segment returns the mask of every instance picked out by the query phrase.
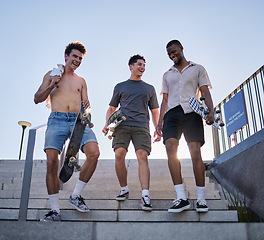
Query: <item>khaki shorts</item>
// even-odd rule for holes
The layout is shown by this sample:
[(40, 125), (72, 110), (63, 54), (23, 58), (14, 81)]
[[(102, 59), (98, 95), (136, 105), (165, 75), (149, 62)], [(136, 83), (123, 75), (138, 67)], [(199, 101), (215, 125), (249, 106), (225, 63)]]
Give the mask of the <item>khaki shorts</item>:
[(148, 129), (141, 127), (127, 126), (123, 125), (119, 125), (115, 130), (114, 134), (113, 135), (113, 139), (112, 146), (114, 150), (121, 147), (126, 149), (127, 151), (131, 140), (134, 146), (135, 150), (136, 151), (140, 149), (147, 151), (148, 155), (150, 154), (151, 150), (151, 137)]

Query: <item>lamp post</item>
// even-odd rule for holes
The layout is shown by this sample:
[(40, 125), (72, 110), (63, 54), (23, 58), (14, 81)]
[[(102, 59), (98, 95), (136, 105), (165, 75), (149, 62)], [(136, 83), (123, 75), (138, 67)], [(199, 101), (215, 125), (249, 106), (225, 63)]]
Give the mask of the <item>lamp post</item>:
[(19, 161), (21, 158), (22, 148), (23, 144), (24, 134), (26, 127), (30, 127), (31, 125), (32, 124), (26, 121), (19, 121), (18, 124), (22, 126), (22, 133), (21, 142), (19, 156)]

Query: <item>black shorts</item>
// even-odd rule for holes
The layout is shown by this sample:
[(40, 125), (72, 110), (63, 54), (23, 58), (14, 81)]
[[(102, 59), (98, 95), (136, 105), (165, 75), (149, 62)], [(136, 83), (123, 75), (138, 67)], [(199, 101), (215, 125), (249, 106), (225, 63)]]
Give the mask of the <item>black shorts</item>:
[(169, 110), (164, 116), (164, 120), (162, 132), (163, 132), (163, 139), (164, 145), (166, 140), (170, 138), (174, 138), (180, 140), (182, 133), (184, 134), (185, 139), (187, 143), (194, 142), (201, 142), (201, 146), (205, 143), (204, 138), (204, 131), (202, 118), (197, 114), (193, 112), (185, 114), (181, 106), (178, 106), (174, 108)]

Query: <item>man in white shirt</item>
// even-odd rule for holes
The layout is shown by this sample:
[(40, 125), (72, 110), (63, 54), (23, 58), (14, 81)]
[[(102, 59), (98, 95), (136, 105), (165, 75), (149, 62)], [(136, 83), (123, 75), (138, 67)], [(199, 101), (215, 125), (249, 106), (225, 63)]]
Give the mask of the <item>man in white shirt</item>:
[(193, 168), (197, 187), (197, 199), (196, 208), (197, 212), (207, 212), (208, 210), (205, 199), (205, 172), (200, 149), (204, 142), (204, 132), (202, 118), (191, 109), (189, 105), (189, 101), (190, 97), (198, 97), (199, 94), (205, 98), (205, 102), (210, 112), (208, 116), (207, 124), (211, 125), (214, 120), (213, 102), (209, 90), (211, 84), (206, 71), (203, 66), (187, 61), (183, 53), (183, 45), (177, 40), (173, 40), (168, 43), (166, 47), (169, 58), (175, 63), (164, 75), (162, 83), (162, 91), (163, 99), (161, 105), (159, 122), (157, 126), (157, 133), (163, 136), (163, 141), (166, 147), (169, 168), (177, 196), (177, 200), (173, 201), (173, 206), (167, 211), (172, 212), (180, 212), (189, 208), (190, 204), (185, 195), (184, 187), (182, 179), (180, 162), (177, 156), (178, 147), (180, 138), (183, 133), (188, 146), (193, 164)]

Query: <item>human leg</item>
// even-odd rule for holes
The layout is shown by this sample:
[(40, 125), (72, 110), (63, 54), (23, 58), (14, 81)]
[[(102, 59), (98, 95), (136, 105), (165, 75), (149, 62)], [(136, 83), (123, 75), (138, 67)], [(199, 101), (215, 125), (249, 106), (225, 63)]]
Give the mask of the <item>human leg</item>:
[(125, 158), (127, 151), (125, 148), (119, 148), (115, 149), (115, 168), (118, 180), (121, 187), (123, 187), (127, 186), (127, 170), (125, 162)]
[(43, 220), (44, 221), (60, 221), (61, 219), (60, 215), (59, 200), (59, 181), (57, 171), (58, 173), (58, 156), (59, 154), (57, 150), (53, 149), (46, 149), (47, 163), (46, 182), (51, 210), (48, 214), (46, 214)]
[(183, 183), (182, 179), (181, 170), (181, 166), (180, 161), (177, 154), (179, 142), (179, 140), (174, 138), (170, 138), (165, 141), (165, 145), (168, 158), (168, 165), (172, 179), (174, 185), (178, 185)]
[(86, 158), (85, 163), (84, 163), (80, 172), (79, 179), (78, 179), (75, 187), (72, 194), (69, 199), (70, 204), (75, 207), (78, 211), (83, 212), (87, 212), (90, 210), (89, 209), (86, 205), (83, 198), (82, 199), (81, 194), (86, 185), (92, 176), (96, 168), (100, 152), (99, 153), (99, 148), (97, 143), (95, 142), (90, 142), (85, 144), (82, 148), (86, 156)]
[(200, 146), (201, 145), (200, 142), (193, 142), (188, 144), (192, 160), (193, 164), (193, 169), (195, 177), (196, 183), (197, 192), (197, 196), (196, 211), (199, 212), (207, 212), (208, 210), (205, 199), (205, 171), (204, 166), (201, 155)]
[(141, 149), (140, 149), (136, 151), (136, 154), (139, 166), (138, 169), (138, 173), (141, 186), (142, 190), (149, 190), (150, 178), (150, 172), (148, 162), (148, 154), (145, 150)]

